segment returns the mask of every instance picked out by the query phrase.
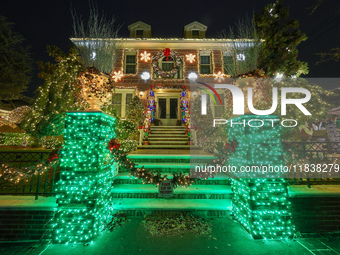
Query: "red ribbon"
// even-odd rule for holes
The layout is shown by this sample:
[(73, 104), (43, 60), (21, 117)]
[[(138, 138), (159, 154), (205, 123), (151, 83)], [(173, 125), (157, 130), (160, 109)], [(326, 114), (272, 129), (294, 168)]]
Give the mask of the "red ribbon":
[(163, 50), (164, 55), (166, 56), (166, 60), (169, 60), (169, 56), (171, 55), (171, 50), (169, 48), (165, 48), (167, 49)]
[(112, 149), (118, 150), (119, 150), (119, 149), (121, 145), (118, 141), (119, 140), (113, 139), (111, 139), (109, 143), (109, 147), (108, 145), (110, 151), (114, 150)]

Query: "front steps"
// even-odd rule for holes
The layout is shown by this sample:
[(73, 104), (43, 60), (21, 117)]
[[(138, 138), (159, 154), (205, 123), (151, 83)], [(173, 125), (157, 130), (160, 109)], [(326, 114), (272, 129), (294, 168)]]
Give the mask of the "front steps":
[[(231, 209), (231, 199), (232, 195), (229, 178), (223, 174), (217, 175), (213, 178), (197, 180), (188, 188), (180, 187), (174, 189), (174, 198), (158, 198), (158, 186), (150, 184), (142, 184), (142, 180), (136, 178), (132, 176), (124, 169), (120, 169), (119, 173), (115, 178), (112, 194), (115, 209), (123, 211), (129, 216), (142, 216), (145, 214), (160, 214), (165, 216), (175, 214), (180, 211), (189, 211), (199, 215), (212, 216), (226, 216)], [(178, 154), (171, 150), (172, 155), (166, 154), (160, 154), (167, 150), (141, 150), (149, 153), (147, 154), (129, 154), (127, 157), (140, 167), (144, 166), (154, 172), (158, 171), (172, 179), (172, 173), (182, 172), (186, 173), (190, 173), (190, 166), (197, 164), (201, 165), (212, 164), (215, 156), (197, 151), (197, 155), (190, 155), (190, 151), (178, 151)]]
[(128, 216), (142, 217), (147, 214), (170, 216), (176, 215), (179, 212), (190, 212), (202, 216), (209, 216), (211, 217), (216, 216), (223, 217), (227, 216), (230, 212), (232, 208), (231, 199), (212, 199), (208, 200), (198, 199), (113, 199), (114, 204), (114, 208), (117, 210), (124, 211), (125, 215)]
[(171, 149), (198, 149), (198, 147), (189, 144), (189, 139), (188, 134), (186, 134), (186, 126), (151, 126), (149, 136), (147, 137), (148, 145), (142, 145), (137, 148), (144, 149), (166, 149), (164, 148)]

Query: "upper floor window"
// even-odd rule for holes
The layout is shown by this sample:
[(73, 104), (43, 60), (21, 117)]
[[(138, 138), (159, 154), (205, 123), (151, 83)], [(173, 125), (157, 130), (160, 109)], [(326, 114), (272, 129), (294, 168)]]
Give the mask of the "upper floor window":
[(136, 52), (134, 51), (130, 51), (132, 52), (126, 52), (125, 55), (125, 73), (128, 74), (135, 74), (136, 72)]
[(208, 53), (201, 53), (200, 56), (200, 73), (203, 74), (210, 74), (212, 73), (211, 60), (211, 56), (210, 52)]
[(167, 61), (165, 57), (164, 57), (161, 62), (161, 66), (162, 70), (166, 71), (170, 71), (174, 69), (174, 62), (172, 58), (170, 56), (168, 60)]
[(219, 94), (220, 98), (222, 102), (222, 106), (220, 103), (216, 95), (214, 95), (215, 101), (218, 103), (214, 104), (214, 112), (213, 114), (215, 118), (222, 118), (224, 114), (224, 96), (223, 94)]
[(192, 38), (199, 38), (199, 30), (195, 29), (193, 29), (192, 32)]
[(136, 32), (136, 38), (143, 38), (144, 32), (142, 29), (137, 29)]

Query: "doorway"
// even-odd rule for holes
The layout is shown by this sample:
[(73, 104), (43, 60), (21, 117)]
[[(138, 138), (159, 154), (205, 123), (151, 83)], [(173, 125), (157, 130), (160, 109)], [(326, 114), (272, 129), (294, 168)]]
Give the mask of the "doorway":
[(179, 98), (174, 96), (158, 96), (157, 99), (157, 107), (156, 111), (158, 114), (157, 113), (157, 118), (161, 121), (161, 125), (164, 126), (175, 126), (177, 122), (179, 115), (179, 107), (180, 109), (179, 102)]

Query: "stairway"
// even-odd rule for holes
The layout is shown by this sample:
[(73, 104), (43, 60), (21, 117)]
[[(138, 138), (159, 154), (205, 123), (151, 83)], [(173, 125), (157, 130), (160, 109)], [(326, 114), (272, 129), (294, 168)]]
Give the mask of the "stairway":
[(196, 147), (188, 144), (189, 140), (188, 134), (186, 134), (186, 126), (151, 126), (150, 131), (148, 138), (149, 145), (143, 145), (138, 148), (141, 149), (196, 149)]
[[(174, 191), (174, 198), (158, 198), (158, 187), (150, 184), (142, 184), (142, 180), (133, 178), (125, 171), (122, 169), (115, 178), (112, 194), (116, 209), (124, 211), (128, 216), (143, 216), (144, 214), (155, 213), (168, 216), (181, 211), (190, 211), (203, 216), (225, 216), (231, 209), (231, 191), (229, 179), (224, 175), (218, 175), (211, 179), (203, 180), (205, 179), (195, 181), (189, 188), (177, 187)], [(148, 154), (131, 154), (127, 157), (140, 167), (143, 166), (155, 172), (159, 171), (170, 179), (172, 178), (172, 173), (180, 172), (189, 173), (190, 169), (195, 165), (211, 164), (215, 156), (197, 152), (197, 155), (190, 155), (190, 150), (178, 150), (174, 151), (170, 154), (161, 154), (168, 150), (153, 149), (155, 150), (147, 150)], [(142, 152), (145, 150), (138, 150)]]

